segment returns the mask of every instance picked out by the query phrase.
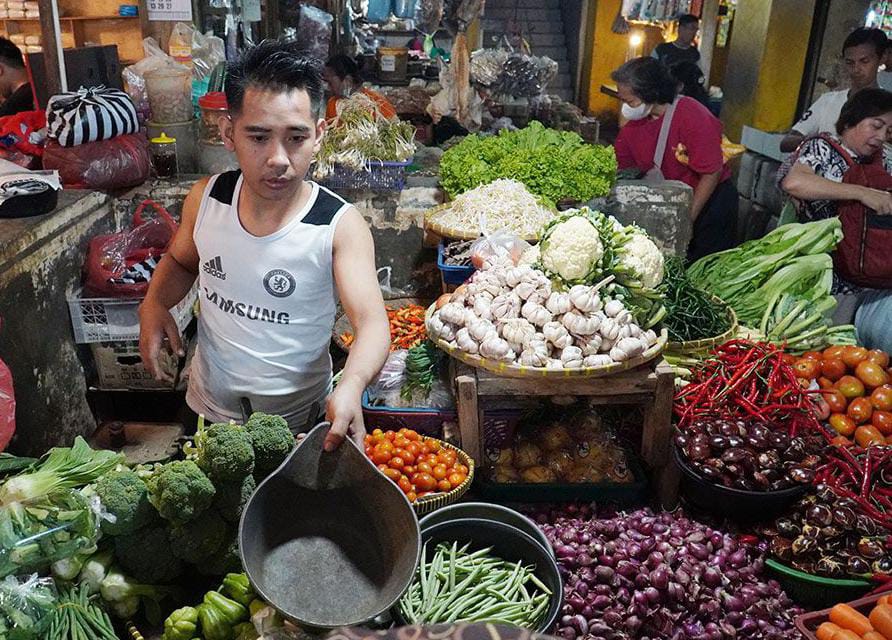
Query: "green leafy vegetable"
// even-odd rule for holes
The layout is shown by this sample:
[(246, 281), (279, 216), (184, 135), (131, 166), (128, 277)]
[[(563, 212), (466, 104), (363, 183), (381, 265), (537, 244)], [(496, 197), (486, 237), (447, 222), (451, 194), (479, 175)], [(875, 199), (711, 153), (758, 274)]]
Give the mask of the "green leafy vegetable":
[(691, 283), (685, 272), (683, 259), (674, 255), (665, 260), (665, 277), (660, 289), (664, 295), (667, 312), (664, 322), (670, 341), (684, 342), (716, 337), (731, 329), (731, 320), (726, 307), (717, 303), (711, 295), (696, 287)]
[(440, 164), (440, 181), (446, 192), (452, 197), (499, 178), (512, 178), (524, 183), (531, 193), (542, 197), (554, 204), (563, 199), (585, 201), (608, 194), (615, 180), (617, 164), (613, 147), (588, 145), (575, 133), (548, 129), (535, 120), (525, 129), (514, 131), (503, 130), (496, 136), (484, 137), (472, 134), (443, 154)]

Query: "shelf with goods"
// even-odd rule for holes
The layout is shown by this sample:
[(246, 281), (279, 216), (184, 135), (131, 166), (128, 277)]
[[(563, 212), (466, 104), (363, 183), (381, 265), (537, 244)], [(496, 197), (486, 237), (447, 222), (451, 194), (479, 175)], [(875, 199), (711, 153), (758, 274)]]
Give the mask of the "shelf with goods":
[[(143, 58), (141, 27), (138, 16), (121, 16), (117, 14), (120, 3), (116, 0), (99, 0), (85, 6), (73, 0), (61, 0), (59, 4), (60, 15), (59, 22), (63, 49), (92, 45), (117, 45), (119, 58), (123, 61), (134, 61)], [(30, 36), (41, 36), (40, 18), (0, 18), (0, 33), (14, 40), (13, 36), (23, 34), (26, 38)]]

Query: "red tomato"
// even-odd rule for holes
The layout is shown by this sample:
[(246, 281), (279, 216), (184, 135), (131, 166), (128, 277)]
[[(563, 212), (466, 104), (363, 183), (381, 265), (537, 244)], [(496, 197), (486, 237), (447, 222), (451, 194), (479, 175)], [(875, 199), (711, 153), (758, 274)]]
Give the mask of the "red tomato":
[(872, 445), (877, 444), (885, 444), (885, 438), (876, 428), (871, 425), (865, 425), (857, 427), (855, 434), (855, 439), (858, 445), (863, 448), (867, 448)]
[(416, 473), (412, 481), (416, 488), (421, 492), (429, 492), (434, 490), (437, 485), (437, 481), (430, 473), (420, 472)]
[(416, 467), (411, 465), (407, 465), (403, 467), (403, 473), (407, 475), (411, 478), (411, 477), (415, 472), (416, 474)]
[(825, 359), (841, 359), (845, 348), (844, 346), (832, 346), (825, 349), (822, 353), (822, 357)]
[(825, 390), (833, 388), (834, 382), (826, 377), (821, 376), (817, 380), (820, 389)]
[(800, 358), (794, 365), (795, 375), (800, 378), (810, 380), (817, 378), (821, 369), (819, 361), (812, 359)]
[(415, 491), (409, 491), (406, 495), (406, 496), (410, 503), (414, 503), (417, 499), (417, 495)]
[(411, 442), (402, 435), (397, 435), (393, 441), (395, 448), (401, 449), (405, 449), (407, 445)]
[(856, 377), (862, 381), (866, 387), (872, 389), (888, 383), (888, 377), (882, 367), (871, 361), (865, 360), (858, 364), (855, 370)]
[(868, 352), (868, 360), (877, 364), (884, 369), (889, 367), (890, 359), (889, 354), (881, 350), (873, 349)]
[(868, 351), (865, 347), (845, 346), (842, 356), (843, 362), (851, 369), (853, 369), (861, 362), (867, 359), (868, 355)]
[(454, 472), (449, 475), (447, 479), (453, 487), (457, 487), (461, 485), (465, 481), (466, 477), (465, 475), (455, 472)]
[(447, 477), (448, 473), (446, 465), (442, 464), (438, 464), (432, 468), (432, 474), (435, 479), (439, 481), (444, 479)]
[(849, 400), (863, 396), (865, 392), (864, 384), (857, 378), (853, 376), (847, 375), (839, 379), (836, 384), (836, 388)]
[(408, 433), (406, 435), (407, 439), (414, 442), (420, 442), (422, 439), (420, 435), (421, 434), (419, 434), (413, 430), (408, 430)]
[(782, 356), (782, 361), (786, 364), (793, 366), (798, 358), (791, 354), (784, 353)]
[(402, 458), (406, 463), (411, 465), (415, 463), (415, 456), (410, 452), (406, 449), (398, 447), (394, 451), (393, 455)]
[(864, 424), (870, 420), (873, 412), (873, 406), (868, 398), (860, 397), (852, 400), (847, 408), (846, 415), (854, 421), (858, 425)]
[(391, 431), (387, 431), (384, 435), (387, 440), (392, 442), (395, 440), (396, 436), (395, 432)]
[(822, 396), (829, 406), (831, 413), (845, 413), (848, 404), (847, 400), (838, 389), (831, 389), (821, 393)]
[(390, 479), (395, 482), (399, 481), (402, 475), (402, 474), (399, 470), (388, 467), (383, 470), (384, 474)]
[(884, 411), (892, 411), (892, 385), (886, 384), (874, 389), (870, 396), (871, 401), (875, 408)]
[(401, 490), (405, 493), (407, 493), (412, 490), (412, 487), (410, 479), (403, 475), (401, 475), (397, 483)]
[(821, 362), (821, 372), (823, 376), (833, 381), (837, 381), (847, 373), (847, 368), (844, 362), (840, 359), (826, 359)]
[(438, 481), (437, 486), (438, 491), (445, 492), (451, 491), (452, 487), (451, 483), (447, 479), (443, 479)]
[(397, 456), (393, 456), (388, 462), (388, 466), (394, 469), (402, 470), (405, 465), (405, 463), (403, 459)]
[(405, 450), (409, 452), (413, 455), (416, 459), (421, 453), (421, 445), (417, 442), (410, 440)]
[(829, 421), (830, 426), (838, 433), (843, 436), (849, 437), (854, 434), (856, 427), (855, 423), (847, 415), (839, 413), (835, 413), (830, 416)]
[(418, 462), (416, 465), (417, 472), (430, 474), (432, 471), (432, 466), (427, 462)]
[(802, 354), (801, 358), (816, 360), (820, 361), (823, 357), (821, 353), (816, 351), (809, 351)]
[(892, 412), (880, 410), (875, 410), (872, 415), (871, 419), (871, 423), (879, 432), (885, 436), (892, 436)]
[(466, 465), (459, 463), (454, 466), (454, 470), (458, 473), (465, 474), (463, 475), (468, 475), (469, 471), (468, 467)]
[(390, 461), (393, 456), (390, 452), (376, 447), (373, 451), (370, 457), (372, 461), (376, 464), (386, 464)]
[(425, 443), (431, 452), (434, 453), (438, 452), (442, 448), (438, 440), (432, 439), (426, 439)]

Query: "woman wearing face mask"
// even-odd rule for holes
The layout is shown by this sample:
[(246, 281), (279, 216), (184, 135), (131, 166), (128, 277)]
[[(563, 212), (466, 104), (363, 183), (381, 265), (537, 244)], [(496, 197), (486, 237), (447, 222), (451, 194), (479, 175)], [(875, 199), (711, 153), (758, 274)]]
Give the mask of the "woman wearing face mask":
[(688, 249), (688, 259), (692, 261), (709, 254), (731, 248), (734, 244), (738, 204), (738, 194), (730, 178), (731, 172), (724, 162), (721, 146), (722, 125), (701, 103), (689, 97), (677, 95), (677, 82), (664, 65), (652, 58), (637, 58), (626, 63), (612, 73), (622, 105), (622, 115), (627, 121), (620, 131), (615, 143), (619, 169), (637, 169), (649, 178), (682, 181), (693, 188), (693, 197), (690, 214), (693, 222), (693, 236)]
[(326, 120), (333, 120), (337, 114), (337, 104), (340, 99), (348, 97), (357, 91), (363, 93), (375, 102), (382, 116), (386, 118), (396, 117), (396, 111), (392, 104), (382, 95), (370, 89), (364, 88), (359, 66), (356, 61), (346, 55), (340, 54), (329, 59), (324, 68), (323, 76), (331, 94), (326, 105)]

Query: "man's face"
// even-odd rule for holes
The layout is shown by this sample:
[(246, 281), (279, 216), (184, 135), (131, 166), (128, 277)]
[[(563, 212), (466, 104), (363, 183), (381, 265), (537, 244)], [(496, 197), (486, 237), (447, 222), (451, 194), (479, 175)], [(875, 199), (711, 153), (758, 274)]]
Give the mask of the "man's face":
[(844, 64), (850, 80), (851, 88), (855, 91), (873, 86), (876, 81), (877, 72), (882, 59), (872, 44), (867, 43), (848, 48), (844, 52)]
[(283, 92), (249, 87), (245, 92), (241, 111), (224, 124), (223, 137), (227, 148), (235, 152), (246, 183), (255, 194), (265, 199), (277, 201), (288, 200), (298, 192), (321, 142), (324, 131), (324, 121), (315, 117), (308, 92), (302, 89)]
[(699, 30), (699, 23), (696, 22), (678, 26), (678, 39), (679, 43), (686, 45), (691, 45)]

